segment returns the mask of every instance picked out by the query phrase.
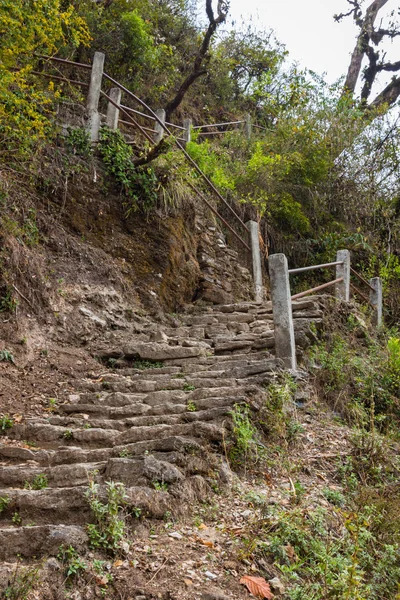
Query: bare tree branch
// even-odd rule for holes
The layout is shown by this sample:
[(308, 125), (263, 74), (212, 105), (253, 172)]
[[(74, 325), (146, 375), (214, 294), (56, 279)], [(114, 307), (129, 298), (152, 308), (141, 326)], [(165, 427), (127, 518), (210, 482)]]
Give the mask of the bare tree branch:
[(207, 58), (212, 37), (220, 24), (225, 23), (229, 8), (229, 2), (226, 0), (218, 0), (217, 10), (218, 16), (215, 18), (211, 0), (206, 0), (206, 12), (209, 22), (208, 26), (201, 45), (195, 58), (192, 70), (183, 81), (174, 98), (165, 107), (167, 120), (169, 120), (173, 112), (178, 108), (191, 85), (201, 76), (207, 73), (203, 66), (204, 62)]
[[(373, 28), (378, 12), (389, 0), (374, 0), (367, 9), (364, 18), (357, 16), (361, 30), (355, 47), (353, 51), (344, 86), (344, 93), (354, 93), (355, 88), (360, 75), (362, 63), (363, 59), (367, 52), (371, 38), (374, 32)], [(350, 14), (356, 11), (359, 16), (360, 6), (356, 0), (354, 3), (350, 1), (350, 3), (355, 5), (355, 7), (350, 13)]]
[(373, 101), (368, 107), (372, 109), (377, 108), (383, 105), (387, 105), (389, 107), (395, 103), (400, 94), (400, 77), (395, 77)]

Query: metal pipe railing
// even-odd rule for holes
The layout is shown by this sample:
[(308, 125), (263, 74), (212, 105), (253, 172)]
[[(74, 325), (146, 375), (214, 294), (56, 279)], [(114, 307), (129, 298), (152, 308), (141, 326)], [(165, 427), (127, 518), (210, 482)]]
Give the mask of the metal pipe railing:
[[(175, 138), (174, 140), (176, 145), (182, 152), (187, 160), (191, 165), (195, 169), (210, 188), (225, 205), (231, 213), (240, 224), (248, 235), (248, 230), (245, 224), (229, 204), (223, 197), (208, 177), (186, 151), (181, 143)], [(104, 72), (104, 77), (115, 86), (118, 87), (129, 96), (139, 103), (142, 107), (149, 111), (152, 116), (169, 136), (173, 137), (169, 129), (157, 115), (146, 103), (117, 81)]]
[(357, 294), (368, 304), (373, 307), (373, 305), (368, 297), (359, 290), (355, 285), (350, 282), (350, 288)]
[(35, 56), (42, 59), (49, 60), (56, 62), (64, 63), (70, 65), (80, 68), (84, 68), (85, 69), (90, 70), (92, 69), (92, 65), (70, 61), (66, 59), (62, 59), (57, 57), (51, 57), (43, 55), (37, 54), (35, 54)]
[(288, 271), (289, 274), (294, 274), (312, 270), (321, 268), (325, 268), (333, 266), (335, 266), (343, 264), (343, 261), (338, 261), (329, 263), (322, 264), (309, 266), (300, 268), (290, 269)]
[(64, 77), (58, 76), (53, 75), (48, 73), (35, 71), (30, 71), (30, 74), (42, 76), (48, 78), (62, 81), (68, 83), (81, 86), (84, 87), (89, 87), (89, 85), (87, 82), (83, 82), (76, 80), (72, 80)]
[(292, 296), (291, 295), (291, 300), (295, 300), (301, 298), (314, 292), (316, 292), (341, 282), (345, 279), (341, 277), (329, 282), (321, 285), (299, 293)]
[(360, 274), (351, 267), (350, 266), (350, 270), (353, 275), (354, 275), (373, 292), (375, 291), (373, 287), (370, 285), (368, 281), (363, 278)]
[(239, 121), (236, 121), (223, 123), (209, 124), (197, 126), (193, 127), (193, 129), (201, 129), (209, 127), (218, 127), (232, 125), (241, 124), (246, 122), (242, 120)]
[(153, 143), (153, 138), (148, 135), (147, 133), (140, 124), (136, 122), (134, 118), (124, 109), (120, 108), (122, 107), (104, 92), (102, 90), (101, 93), (113, 106), (119, 110), (128, 117), (136, 128), (138, 128), (147, 140), (151, 143)]
[[(220, 193), (208, 177), (186, 151), (184, 147), (177, 138), (174, 138), (175, 145), (183, 152), (186, 159), (197, 172), (219, 199), (226, 207), (246, 232), (248, 235), (248, 230), (245, 224), (239, 216)], [(102, 76), (141, 105), (150, 115), (143, 113), (139, 113), (140, 116), (156, 121), (169, 136), (174, 137), (167, 126), (147, 104), (132, 92), (106, 73)], [(142, 134), (152, 145), (155, 141), (150, 137), (146, 131), (129, 113), (140, 112), (118, 104), (104, 92), (100, 92), (112, 105), (123, 113)], [(41, 55), (37, 55), (39, 58), (62, 63), (90, 70), (93, 66), (54, 57), (49, 57)], [(223, 220), (227, 226), (231, 229), (233, 234), (237, 237), (246, 248), (250, 250), (248, 244)], [(233, 124), (239, 124), (245, 121), (237, 121), (224, 124), (212, 124), (203, 127), (211, 127)], [(204, 196), (192, 185), (192, 189), (205, 201)], [(211, 207), (210, 203), (206, 202), (208, 206)], [(220, 219), (223, 218), (217, 213)]]
[(196, 193), (197, 193), (207, 206), (224, 224), (231, 232), (242, 244), (247, 250), (251, 252), (251, 248), (220, 214), (218, 212), (208, 201), (202, 193), (186, 178), (186, 181), (190, 188)]
[(150, 116), (145, 113), (138, 111), (132, 108), (121, 104), (121, 108), (125, 109), (126, 111), (131, 112), (140, 116), (148, 119), (153, 121), (157, 120), (154, 117)]

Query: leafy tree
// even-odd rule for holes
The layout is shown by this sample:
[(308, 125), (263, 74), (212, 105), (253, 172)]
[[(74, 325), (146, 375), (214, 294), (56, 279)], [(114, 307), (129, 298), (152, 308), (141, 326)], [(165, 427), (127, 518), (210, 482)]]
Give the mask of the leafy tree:
[(73, 46), (89, 42), (89, 34), (84, 20), (77, 15), (72, 5), (58, 0), (1, 0), (0, 11), (0, 145), (7, 148), (7, 152), (21, 150), (37, 139), (44, 136), (48, 128), (49, 123), (48, 119), (51, 102), (54, 97), (54, 86), (51, 82), (47, 89), (39, 82), (33, 82), (29, 75), (36, 61), (34, 53), (54, 54), (63, 46), (69, 44)]

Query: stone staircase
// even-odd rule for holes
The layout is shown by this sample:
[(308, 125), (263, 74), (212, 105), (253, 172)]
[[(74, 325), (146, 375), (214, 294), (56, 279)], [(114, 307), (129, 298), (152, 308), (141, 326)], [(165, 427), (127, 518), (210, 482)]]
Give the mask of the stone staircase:
[[(28, 418), (11, 429), (7, 439), (0, 446), (0, 498), (7, 498), (7, 505), (0, 515), (0, 560), (14, 559), (17, 554), (28, 557), (56, 554), (61, 544), (83, 548), (87, 542), (85, 525), (92, 519), (85, 494), (90, 480), (97, 481), (102, 495), (107, 481), (121, 481), (126, 487), (129, 506), (140, 508), (145, 515), (162, 518), (166, 511), (179, 510), (180, 499), (190, 505), (207, 495), (210, 465), (223, 471), (222, 444), (229, 432), (231, 410), (236, 403), (248, 403), (255, 407), (262, 397), (262, 386), (270, 381), (283, 365), (273, 356), (274, 342), (271, 303), (262, 304), (246, 303), (213, 306), (181, 315), (174, 327), (160, 326), (144, 339), (143, 335), (101, 352), (101, 360), (107, 367), (100, 376), (81, 380), (75, 391), (46, 418)], [(297, 341), (303, 347), (313, 335), (309, 322), (320, 322), (322, 316), (318, 297), (292, 303)], [(47, 485), (42, 489), (32, 489), (40, 478)]]

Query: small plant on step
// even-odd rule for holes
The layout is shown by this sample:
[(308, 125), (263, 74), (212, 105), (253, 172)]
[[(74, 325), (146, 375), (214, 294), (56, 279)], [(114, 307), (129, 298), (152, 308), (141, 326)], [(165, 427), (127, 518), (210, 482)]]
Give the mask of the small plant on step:
[(42, 473), (37, 475), (36, 475), (32, 481), (32, 482), (25, 481), (24, 485), (24, 489), (33, 490), (39, 490), (44, 489), (48, 487), (48, 480), (46, 475)]
[(133, 368), (141, 370), (154, 369), (163, 368), (164, 366), (163, 362), (158, 361), (144, 360), (138, 360), (140, 359), (133, 361), (132, 365), (132, 369)]
[(187, 405), (187, 411), (191, 412), (195, 412), (197, 409), (196, 405), (193, 401), (189, 401)]
[(4, 415), (0, 417), (0, 434), (4, 434), (6, 433), (8, 429), (12, 428), (14, 424), (14, 420), (10, 417), (8, 415)]
[(49, 398), (48, 402), (48, 406), (46, 410), (49, 412), (55, 412), (57, 409), (57, 399), (55, 398)]
[(249, 406), (236, 404), (231, 412), (233, 423), (233, 443), (230, 449), (229, 454), (230, 459), (235, 463), (244, 465), (246, 467), (248, 461), (256, 462), (258, 458), (257, 430), (251, 422), (249, 414)]
[(0, 497), (0, 514), (1, 514), (5, 511), (6, 511), (10, 504), (10, 498), (6, 497)]
[(83, 572), (88, 568), (86, 563), (84, 561), (79, 555), (75, 548), (71, 545), (67, 547), (61, 545), (57, 556), (58, 560), (64, 564), (65, 570), (65, 576), (67, 580), (75, 577)]
[(165, 482), (153, 481), (152, 484), (155, 490), (158, 491), (168, 491), (168, 484)]
[(70, 440), (73, 439), (73, 432), (71, 430), (67, 429), (63, 434), (63, 438), (66, 440)]
[(121, 544), (126, 534), (126, 529), (123, 511), (127, 498), (125, 487), (122, 483), (116, 482), (106, 482), (107, 503), (100, 501), (99, 486), (92, 480), (86, 493), (86, 497), (95, 519), (97, 523), (87, 525), (87, 529), (90, 543), (93, 548), (102, 548), (112, 554), (116, 554), (121, 548)]
[(22, 524), (22, 519), (19, 513), (17, 512), (15, 512), (11, 520), (12, 520), (13, 524), (18, 526)]
[(183, 391), (187, 392), (194, 391), (196, 389), (195, 386), (187, 383), (186, 382), (183, 386)]
[(40, 565), (29, 567), (22, 567), (20, 563), (20, 559), (18, 556), (18, 562), (4, 589), (2, 598), (6, 600), (26, 600), (31, 597), (31, 593), (39, 582), (40, 578)]
[(10, 362), (14, 364), (14, 357), (11, 351), (5, 349), (0, 351), (0, 362)]

